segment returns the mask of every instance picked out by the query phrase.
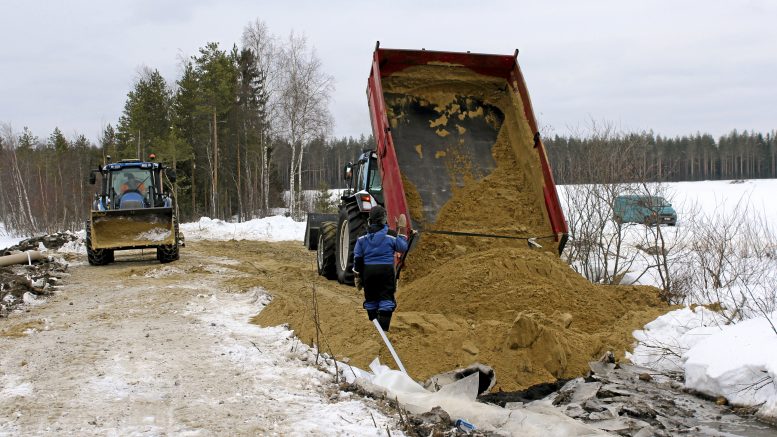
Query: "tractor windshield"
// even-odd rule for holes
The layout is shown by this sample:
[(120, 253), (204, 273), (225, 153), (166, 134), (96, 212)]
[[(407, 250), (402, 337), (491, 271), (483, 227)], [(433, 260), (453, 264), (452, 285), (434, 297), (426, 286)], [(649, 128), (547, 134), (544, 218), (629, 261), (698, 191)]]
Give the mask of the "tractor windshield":
[(145, 195), (150, 184), (150, 172), (147, 170), (128, 168), (126, 168), (112, 173), (112, 187), (117, 194), (120, 195), (130, 191), (137, 191)]
[(367, 188), (369, 193), (375, 198), (378, 203), (383, 204), (383, 194), (380, 171), (379, 171), (376, 158), (371, 158), (370, 161), (369, 170), (367, 176)]
[(132, 208), (141, 208), (149, 206), (151, 197), (149, 191), (152, 187), (152, 174), (149, 170), (137, 168), (125, 168), (111, 172), (110, 196), (113, 200), (114, 208), (119, 208), (123, 209)]

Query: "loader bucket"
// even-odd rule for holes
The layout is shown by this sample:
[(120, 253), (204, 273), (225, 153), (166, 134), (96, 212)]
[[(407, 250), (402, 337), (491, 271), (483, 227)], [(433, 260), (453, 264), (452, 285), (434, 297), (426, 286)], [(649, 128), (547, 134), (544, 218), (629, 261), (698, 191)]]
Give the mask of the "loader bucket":
[(92, 211), (91, 222), (91, 243), (93, 249), (132, 249), (154, 247), (165, 245), (173, 245), (175, 241), (175, 232), (172, 208), (144, 208), (140, 209), (97, 211)]

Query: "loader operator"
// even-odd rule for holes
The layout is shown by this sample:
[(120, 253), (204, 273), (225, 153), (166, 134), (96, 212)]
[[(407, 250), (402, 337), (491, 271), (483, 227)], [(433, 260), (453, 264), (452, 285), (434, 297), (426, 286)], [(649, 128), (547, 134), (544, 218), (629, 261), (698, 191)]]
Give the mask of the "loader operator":
[(137, 191), (144, 195), (145, 191), (145, 186), (142, 182), (138, 181), (132, 173), (127, 173), (125, 181), (122, 185), (120, 191), (122, 192), (119, 194), (123, 194), (128, 191)]
[(406, 235), (406, 218), (403, 213), (397, 221), (398, 236), (388, 235), (387, 216), (386, 209), (378, 205), (371, 209), (368, 220), (368, 233), (358, 238), (354, 251), (354, 270), (357, 289), (364, 289), (365, 300), (363, 306), (366, 311), (370, 321), (377, 318), (382, 329), (388, 332), (393, 312), (396, 307), (395, 295), (396, 287), (396, 279), (394, 263), (395, 252), (407, 252), (408, 246)]

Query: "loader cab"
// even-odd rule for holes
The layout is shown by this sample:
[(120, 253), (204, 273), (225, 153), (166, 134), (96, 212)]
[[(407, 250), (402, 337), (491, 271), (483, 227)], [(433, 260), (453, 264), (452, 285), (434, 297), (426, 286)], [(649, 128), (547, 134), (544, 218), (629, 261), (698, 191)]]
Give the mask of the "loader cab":
[(125, 160), (105, 165), (100, 170), (102, 177), (102, 192), (95, 201), (95, 210), (135, 209), (159, 207), (167, 207), (171, 202), (168, 196), (163, 193), (161, 178), (162, 165), (154, 162), (142, 162), (138, 160)]
[(146, 169), (127, 167), (111, 172), (109, 177), (109, 181), (112, 203), (116, 209), (135, 209), (151, 207), (154, 189), (153, 172)]
[(377, 154), (373, 151), (368, 151), (363, 153), (355, 164), (351, 163), (347, 164), (344, 171), (344, 177), (348, 183), (345, 195), (349, 196), (362, 191), (368, 192), (375, 200), (378, 204), (383, 205), (383, 191), (380, 171), (378, 167)]

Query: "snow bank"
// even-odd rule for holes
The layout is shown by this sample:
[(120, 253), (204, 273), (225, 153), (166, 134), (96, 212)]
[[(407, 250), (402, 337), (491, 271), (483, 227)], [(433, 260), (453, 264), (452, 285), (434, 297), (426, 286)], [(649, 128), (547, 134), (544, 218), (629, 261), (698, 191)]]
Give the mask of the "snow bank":
[[(770, 421), (777, 422), (777, 335), (765, 317), (758, 317), (728, 326), (720, 315), (702, 307), (678, 309), (662, 316), (645, 326), (644, 330), (634, 332), (634, 336), (639, 342), (633, 353), (626, 356), (636, 364), (664, 371), (683, 371), (685, 375), (685, 386), (711, 396), (723, 396), (731, 403), (737, 405), (760, 406), (759, 415)], [(777, 324), (777, 311), (769, 315), (773, 323)]]
[(670, 312), (645, 325), (643, 330), (634, 331), (633, 336), (639, 343), (634, 349), (634, 354), (626, 353), (627, 358), (635, 364), (665, 372), (681, 372), (683, 368), (683, 354), (700, 342), (720, 331), (725, 321), (719, 314), (700, 306), (693, 308), (688, 307)]
[[(643, 330), (633, 332), (638, 343), (633, 354), (626, 354), (636, 364), (666, 372), (684, 372), (687, 387), (712, 396), (725, 396), (731, 403), (739, 405), (760, 406), (759, 415), (772, 422), (777, 422), (777, 336), (766, 319), (756, 309), (742, 307), (746, 320), (735, 325), (728, 325), (720, 315), (701, 307), (675, 310), (646, 325)], [(675, 257), (686, 258), (682, 248), (693, 238), (694, 229), (687, 224), (695, 213), (709, 218), (731, 217), (742, 208), (747, 207), (749, 212), (773, 229), (777, 229), (777, 202), (772, 201), (773, 194), (777, 189), (777, 180), (764, 180), (683, 182), (666, 184), (672, 202), (679, 215), (676, 228), (663, 228), (670, 247), (677, 244)], [(638, 225), (629, 227), (625, 235), (626, 257), (636, 258), (631, 271), (624, 276), (625, 282), (635, 282), (658, 286), (660, 282), (654, 273), (641, 274), (651, 261), (638, 250), (635, 244), (641, 237), (638, 233), (645, 228)], [(725, 308), (734, 308), (741, 304), (741, 299), (751, 292), (758, 298), (771, 303), (771, 281), (760, 284), (730, 284), (717, 299)], [(767, 269), (767, 275), (773, 277), (775, 262), (773, 258), (750, 260), (745, 252), (733, 260), (742, 269), (749, 270), (747, 262), (762, 262), (773, 267)], [(692, 290), (689, 303), (704, 298), (703, 290)], [(777, 324), (777, 313), (772, 313), (771, 320)]]
[[(777, 422), (777, 333), (773, 329), (766, 317), (758, 317), (732, 325), (720, 327), (716, 333), (709, 335), (684, 354), (685, 383), (687, 387), (714, 396), (725, 396), (732, 404), (757, 406), (763, 404), (758, 414)], [(768, 316), (777, 325), (777, 311)]]
[(207, 217), (203, 217), (197, 222), (181, 224), (180, 228), (187, 240), (250, 240), (273, 241), (303, 240), (306, 222), (297, 222), (288, 217), (278, 216), (273, 216), (239, 223), (232, 223), (217, 219), (211, 219)]

